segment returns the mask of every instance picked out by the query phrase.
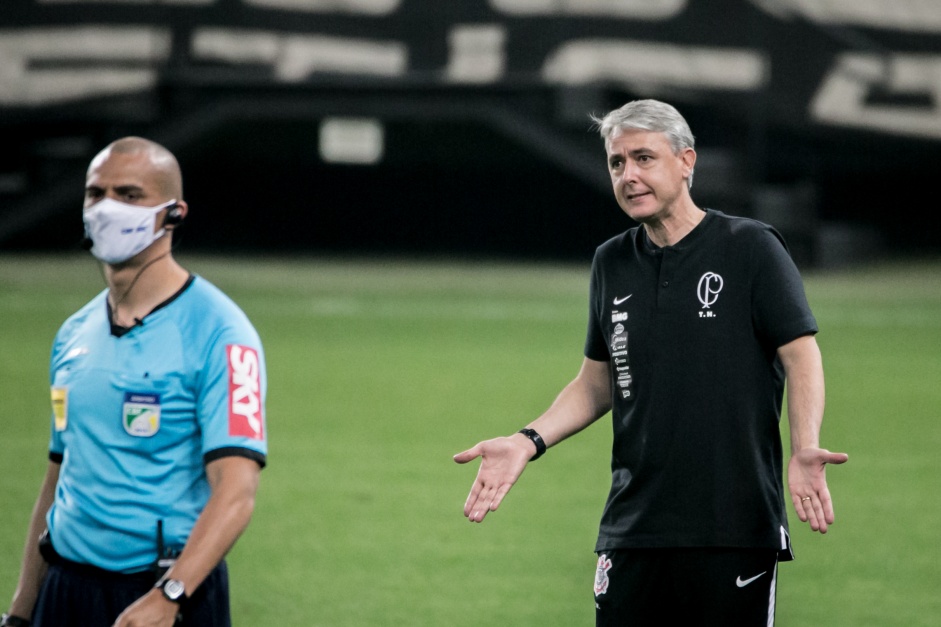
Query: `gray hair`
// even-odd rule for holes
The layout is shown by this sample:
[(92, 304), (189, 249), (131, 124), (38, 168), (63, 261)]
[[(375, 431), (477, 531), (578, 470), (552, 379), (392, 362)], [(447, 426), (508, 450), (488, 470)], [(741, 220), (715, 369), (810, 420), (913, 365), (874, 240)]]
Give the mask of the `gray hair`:
[[(601, 118), (591, 115), (591, 119), (595, 123), (606, 146), (616, 133), (631, 129), (662, 133), (666, 137), (675, 155), (687, 148), (695, 149), (695, 139), (686, 120), (674, 106), (651, 98), (631, 101), (619, 108), (611, 111)], [(688, 180), (688, 186), (692, 187), (692, 171)]]

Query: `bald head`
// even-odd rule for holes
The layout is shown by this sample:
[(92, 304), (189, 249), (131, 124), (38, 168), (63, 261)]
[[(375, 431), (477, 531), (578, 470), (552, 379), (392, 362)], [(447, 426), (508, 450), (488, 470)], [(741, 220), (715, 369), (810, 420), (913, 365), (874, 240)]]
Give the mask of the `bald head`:
[(150, 178), (153, 184), (160, 194), (169, 198), (182, 199), (182, 174), (177, 160), (173, 154), (160, 144), (141, 137), (130, 136), (116, 140), (107, 146), (93, 158), (88, 169), (89, 175), (100, 167), (113, 156), (134, 157), (136, 162), (147, 171), (140, 173)]

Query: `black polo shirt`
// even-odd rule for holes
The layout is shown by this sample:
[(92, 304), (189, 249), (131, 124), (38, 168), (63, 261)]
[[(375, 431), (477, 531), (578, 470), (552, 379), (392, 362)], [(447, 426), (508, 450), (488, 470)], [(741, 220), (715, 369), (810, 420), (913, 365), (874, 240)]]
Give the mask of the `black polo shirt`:
[(589, 322), (585, 350), (586, 357), (611, 363), (613, 402), (612, 486), (601, 522), (596, 551), (617, 548), (697, 547), (776, 548), (784, 559), (791, 559), (782, 478), (782, 448), (779, 428), (785, 376), (776, 349), (798, 337), (818, 331), (798, 272), (780, 235), (769, 225), (708, 210), (700, 224), (676, 245), (657, 249), (640, 226), (608, 241), (597, 249), (592, 269)]

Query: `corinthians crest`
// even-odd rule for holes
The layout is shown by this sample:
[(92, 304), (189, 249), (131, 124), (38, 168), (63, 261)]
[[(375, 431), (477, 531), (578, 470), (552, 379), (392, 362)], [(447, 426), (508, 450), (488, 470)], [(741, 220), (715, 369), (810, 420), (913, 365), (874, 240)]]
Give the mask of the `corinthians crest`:
[(709, 308), (717, 302), (720, 293), (724, 285), (723, 279), (720, 275), (713, 272), (706, 272), (701, 277), (697, 286), (697, 297), (703, 308), (699, 312), (699, 317), (704, 318), (711, 318), (716, 317), (716, 313)]

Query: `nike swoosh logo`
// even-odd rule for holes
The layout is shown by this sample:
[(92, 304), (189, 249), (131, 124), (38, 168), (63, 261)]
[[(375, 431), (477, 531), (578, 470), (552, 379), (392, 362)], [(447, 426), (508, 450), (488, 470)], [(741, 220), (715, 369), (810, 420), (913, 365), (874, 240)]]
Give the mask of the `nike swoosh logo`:
[(736, 583), (737, 587), (742, 588), (748, 585), (764, 575), (768, 571), (765, 571), (755, 576), (745, 580), (742, 580), (740, 576), (736, 578)]
[(615, 305), (619, 305), (623, 303), (627, 300), (633, 295), (631, 294), (625, 297), (621, 298), (614, 297), (613, 301), (614, 306)]

